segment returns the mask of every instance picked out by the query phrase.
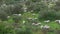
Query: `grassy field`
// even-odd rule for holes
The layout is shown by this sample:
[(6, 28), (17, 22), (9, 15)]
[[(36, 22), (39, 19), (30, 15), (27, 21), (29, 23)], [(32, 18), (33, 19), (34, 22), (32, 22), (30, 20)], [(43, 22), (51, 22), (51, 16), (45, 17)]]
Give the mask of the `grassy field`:
[[(27, 30), (24, 28), (29, 27), (31, 29), (31, 31), (33, 34), (45, 34), (45, 32), (44, 31), (42, 31), (42, 29), (40, 28), (40, 26), (38, 26), (36, 27), (36, 26), (33, 26), (30, 24), (31, 22), (28, 22), (28, 20), (26, 20), (26, 18), (31, 18), (34, 19), (34, 18), (37, 18), (37, 20), (36, 21), (42, 24), (42, 25), (49, 25), (50, 26), (50, 30), (54, 30), (51, 32), (48, 31), (46, 34), (56, 34), (56, 30), (60, 30), (60, 24), (59, 24), (53, 21), (51, 21), (49, 23), (46, 23), (44, 21), (41, 21), (38, 19), (39, 13), (31, 13), (31, 12), (26, 12), (26, 13), (22, 14), (22, 19), (19, 21), (18, 25), (16, 25), (15, 27), (11, 25), (14, 24), (14, 20), (12, 19), (12, 16), (8, 19), (8, 21), (2, 21), (2, 23), (0, 23), (0, 26), (1, 28), (0, 29), (1, 29), (4, 31), (3, 29), (6, 29), (7, 31), (9, 31), (9, 32), (13, 32), (13, 34), (17, 34), (15, 33), (15, 30), (12, 30), (16, 28), (16, 26), (22, 28), (24, 30)], [(23, 21), (25, 21), (26, 24), (23, 24)], [(36, 14), (34, 16), (32, 14)], [(13, 28), (11, 30), (9, 28)], [(29, 29), (27, 29), (28, 31)], [(26, 32), (27, 32), (27, 31)]]

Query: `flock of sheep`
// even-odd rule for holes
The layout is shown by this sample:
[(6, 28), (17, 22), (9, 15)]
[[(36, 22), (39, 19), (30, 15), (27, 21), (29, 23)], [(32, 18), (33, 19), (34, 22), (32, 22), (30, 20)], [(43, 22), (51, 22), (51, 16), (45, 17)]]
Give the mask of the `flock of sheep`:
[[(49, 29), (51, 27), (48, 25), (42, 25), (41, 21), (40, 23), (34, 23), (33, 21), (32, 25), (38, 26), (39, 24), (41, 29), (44, 28)], [(55, 20), (56, 23), (60, 24), (60, 20)], [(46, 20), (43, 22), (49, 23), (50, 21), (51, 20)], [(21, 16), (21, 14), (12, 14), (15, 15)], [(23, 24), (25, 24), (25, 21), (23, 21)], [(37, 14), (32, 14), (33, 16)], [(33, 18), (28, 18), (29, 20)], [(9, 18), (10, 18), (10, 16), (6, 17)], [(39, 18), (35, 18), (33, 19), (37, 19)]]
[[(50, 26), (46, 24), (47, 25), (42, 25), (41, 21), (40, 23), (34, 23), (33, 21), (32, 25), (37, 26), (41, 25), (40, 26), (40, 28), (43, 29), (43, 28), (46, 29), (50, 29)], [(60, 24), (60, 20), (55, 20), (56, 23)], [(50, 21), (51, 20), (47, 20), (43, 22), (49, 23)], [(25, 21), (22, 22), (25, 23)]]
[[(43, 25), (40, 23), (35, 23), (37, 24), (33, 23), (31, 24), (34, 25), (42, 25), (40, 26), (42, 30), (42, 28), (49, 29), (51, 27), (48, 25)], [(60, 20), (55, 20), (56, 23), (60, 24)], [(50, 21), (51, 20), (47, 20), (43, 22), (49, 23)]]

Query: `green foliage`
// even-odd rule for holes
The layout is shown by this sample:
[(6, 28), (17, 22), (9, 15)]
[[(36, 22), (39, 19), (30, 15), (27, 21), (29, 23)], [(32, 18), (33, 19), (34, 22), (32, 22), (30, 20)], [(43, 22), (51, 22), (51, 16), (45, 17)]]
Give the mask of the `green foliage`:
[(7, 16), (8, 16), (6, 12), (2, 11), (0, 11), (0, 19), (3, 20), (7, 20)]
[[(55, 19), (60, 19), (60, 10), (59, 9), (60, 9), (60, 2), (58, 1), (56, 3), (55, 1), (52, 1), (52, 2), (48, 0), (44, 1), (44, 0), (0, 0), (0, 20), (2, 20), (2, 22), (0, 22), (0, 34), (32, 34), (32, 32), (34, 32), (34, 34), (36, 34), (36, 30), (38, 30), (39, 29), (39, 33), (38, 34), (40, 34), (40, 26), (37, 28), (37, 27), (32, 26), (32, 22), (34, 22), (35, 23), (36, 22), (37, 23), (37, 22), (40, 22), (41, 19), (43, 21), (43, 20), (55, 20)], [(54, 22), (54, 23), (52, 23), (51, 22), (47, 24), (51, 26), (51, 29), (55, 29), (56, 30), (56, 28), (60, 29), (60, 27), (59, 27), (60, 25), (57, 24), (57, 23)], [(26, 21), (26, 23), (22, 23), (23, 20), (25, 20)], [(42, 22), (42, 25), (46, 25), (46, 23)], [(19, 16), (18, 14), (22, 14), (22, 16)], [(15, 24), (15, 23), (18, 24), (18, 26), (17, 25), (12, 25)], [(24, 12), (25, 9), (26, 9), (27, 12)], [(10, 18), (7, 18), (7, 16), (10, 16)], [(28, 18), (32, 18), (30, 21)], [(35, 20), (34, 18), (39, 18)], [(37, 15), (33, 15), (33, 13)], [(47, 3), (46, 1), (48, 1)], [(14, 13), (15, 15), (13, 15)], [(53, 34), (52, 32), (51, 34)], [(35, 30), (35, 29), (37, 29)], [(24, 8), (25, 8), (25, 9)], [(27, 8), (27, 9), (26, 8)], [(32, 11), (32, 12), (31, 11)], [(16, 14), (17, 14), (17, 15)], [(33, 29), (33, 30), (32, 30)], [(49, 32), (50, 33), (50, 32)], [(55, 33), (55, 32), (54, 32)], [(45, 33), (44, 34), (45, 34)]]
[(55, 12), (53, 11), (43, 11), (45, 12), (41, 12), (39, 16), (40, 20), (42, 17), (42, 19), (47, 20), (51, 20), (55, 19)]

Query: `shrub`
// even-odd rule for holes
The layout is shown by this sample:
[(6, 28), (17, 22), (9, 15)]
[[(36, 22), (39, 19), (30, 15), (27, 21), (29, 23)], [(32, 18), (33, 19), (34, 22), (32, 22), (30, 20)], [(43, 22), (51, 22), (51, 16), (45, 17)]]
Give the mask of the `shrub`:
[(22, 18), (23, 17), (18, 15), (20, 14), (17, 14), (12, 16), (13, 18), (11, 19), (13, 19), (15, 23), (18, 23)]
[(46, 20), (51, 20), (55, 19), (56, 13), (57, 12), (51, 11), (43, 11), (45, 12), (40, 12), (39, 17), (39, 19)]
[[(13, 29), (11, 25), (8, 25), (8, 23), (6, 24), (5, 22), (1, 22), (0, 25), (0, 34), (13, 34), (13, 32), (14, 34)], [(7, 26), (8, 26), (8, 27), (7, 28)]]
[(24, 31), (24, 28), (20, 29), (22, 30), (18, 30), (17, 29), (16, 34), (32, 34), (32, 33), (31, 29), (26, 27)]
[(8, 16), (6, 12), (2, 11), (0, 11), (0, 19), (4, 21), (5, 20), (7, 20), (7, 16)]
[(60, 19), (60, 12), (56, 12), (56, 17), (54, 18), (59, 19)]

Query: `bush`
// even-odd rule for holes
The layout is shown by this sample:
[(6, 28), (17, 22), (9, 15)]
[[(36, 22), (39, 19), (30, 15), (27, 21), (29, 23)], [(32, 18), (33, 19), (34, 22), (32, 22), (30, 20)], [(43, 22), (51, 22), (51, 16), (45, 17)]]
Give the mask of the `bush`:
[(12, 18), (13, 19), (15, 23), (19, 23), (20, 21), (21, 19), (22, 21), (22, 16), (19, 16), (19, 14), (15, 15), (13, 15)]
[(8, 23), (2, 22), (0, 22), (0, 34), (13, 34), (14, 33), (13, 30), (12, 26), (7, 24), (9, 23), (7, 22)]
[(59, 19), (60, 19), (60, 12), (56, 12), (56, 17), (54, 18)]
[[(17, 34), (32, 34), (32, 33), (31, 29), (26, 27), (27, 28), (22, 28), (21, 30), (17, 30), (16, 33)], [(25, 30), (24, 31), (24, 29), (25, 29)]]
[(7, 19), (8, 14), (6, 12), (2, 11), (0, 11), (0, 19), (4, 21), (4, 20), (8, 20)]
[(43, 11), (45, 12), (40, 12), (39, 19), (46, 20), (51, 20), (55, 19), (56, 13), (55, 11)]

